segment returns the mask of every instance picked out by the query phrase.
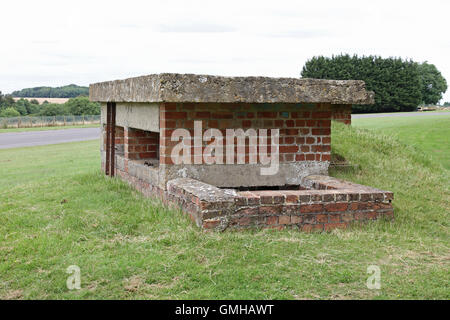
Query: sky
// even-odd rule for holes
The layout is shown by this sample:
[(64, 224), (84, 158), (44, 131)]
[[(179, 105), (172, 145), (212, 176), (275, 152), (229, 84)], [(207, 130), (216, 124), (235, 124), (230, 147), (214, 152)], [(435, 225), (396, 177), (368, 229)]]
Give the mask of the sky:
[[(2, 0), (0, 26), (1, 33), (0, 60), (0, 91), (7, 93), (24, 88), (38, 86), (59, 86), (73, 83), (81, 85), (148, 74), (165, 72), (239, 76), (299, 77), (304, 63), (310, 58), (317, 55), (349, 54), (391, 56), (413, 59), (418, 62), (427, 61), (436, 65), (450, 85), (450, 23), (448, 19), (450, 0), (407, 1), (396, 0), (382, 1), (336, 1), (232, 0), (186, 1), (167, 0), (161, 1), (113, 0), (41, 1)], [(450, 89), (442, 100), (450, 102)]]

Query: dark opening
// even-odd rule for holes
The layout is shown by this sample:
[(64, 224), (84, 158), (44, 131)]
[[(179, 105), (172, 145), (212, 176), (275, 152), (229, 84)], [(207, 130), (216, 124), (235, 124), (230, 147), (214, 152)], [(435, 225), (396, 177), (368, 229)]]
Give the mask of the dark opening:
[[(257, 186), (237, 187), (230, 188), (239, 191), (263, 191), (267, 190), (271, 191), (276, 190), (274, 191), (289, 190), (308, 190), (307, 188), (297, 185), (285, 185), (281, 186)], [(229, 188), (222, 188), (225, 189), (231, 189)]]

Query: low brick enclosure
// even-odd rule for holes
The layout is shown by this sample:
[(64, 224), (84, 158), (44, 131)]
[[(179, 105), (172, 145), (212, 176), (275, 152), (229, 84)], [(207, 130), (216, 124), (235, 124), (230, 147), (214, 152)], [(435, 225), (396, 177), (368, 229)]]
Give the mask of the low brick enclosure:
[[(373, 103), (373, 93), (366, 91), (364, 82), (308, 79), (248, 77), (224, 77), (201, 75), (160, 74), (90, 85), (90, 99), (102, 103), (102, 166), (107, 174), (115, 175), (128, 182), (147, 196), (161, 198), (165, 203), (179, 206), (202, 228), (219, 230), (258, 227), (282, 228), (290, 226), (305, 230), (327, 230), (337, 227), (345, 227), (352, 221), (364, 221), (384, 217), (392, 218), (392, 193), (327, 177), (331, 154), (331, 121), (336, 120), (351, 124), (351, 105)], [(275, 163), (262, 161), (265, 150), (269, 151), (271, 161), (276, 157), (276, 172), (262, 175), (263, 170)], [(226, 149), (226, 160), (218, 156)], [(184, 136), (177, 136), (178, 129), (183, 129)]]
[(326, 231), (336, 228), (345, 228), (352, 222), (365, 222), (380, 218), (393, 219), (392, 193), (361, 185), (351, 183), (326, 176), (309, 176), (304, 179), (305, 187), (299, 186), (302, 190), (275, 190), (241, 191), (219, 188), (191, 178), (179, 178), (168, 181), (167, 190), (162, 190), (137, 177), (140, 173), (130, 174), (119, 169), (118, 175), (146, 196), (159, 198), (168, 205), (175, 205), (182, 209), (197, 225), (205, 229), (224, 230), (228, 229), (263, 228), (294, 228), (304, 231)]

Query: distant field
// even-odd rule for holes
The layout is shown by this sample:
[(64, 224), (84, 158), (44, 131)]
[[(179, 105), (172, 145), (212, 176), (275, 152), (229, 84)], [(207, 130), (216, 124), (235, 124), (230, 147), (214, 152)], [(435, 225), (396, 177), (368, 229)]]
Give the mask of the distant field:
[(425, 117), (394, 117), (372, 118), (361, 118), (352, 120), (352, 125), (359, 128), (374, 129), (384, 134), (398, 137), (400, 141), (417, 148), (432, 156), (433, 159), (441, 164), (445, 168), (450, 170), (450, 145), (449, 141), (450, 133), (450, 114), (444, 115)]
[(26, 98), (17, 98), (17, 97), (13, 99), (16, 101), (22, 99), (31, 100), (35, 99), (36, 100), (41, 104), (45, 101), (48, 101), (49, 103), (62, 104), (69, 100), (68, 98), (32, 98), (34, 97), (29, 98), (25, 97)]

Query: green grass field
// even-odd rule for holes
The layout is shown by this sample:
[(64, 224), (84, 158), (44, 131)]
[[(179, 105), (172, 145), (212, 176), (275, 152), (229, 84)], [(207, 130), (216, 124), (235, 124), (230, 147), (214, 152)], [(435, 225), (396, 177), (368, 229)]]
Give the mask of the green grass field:
[(352, 120), (353, 126), (375, 130), (387, 135), (393, 135), (399, 138), (403, 142), (409, 145), (415, 146), (433, 157), (434, 160), (442, 164), (446, 169), (450, 169), (450, 111), (447, 115), (416, 117), (394, 117), (372, 118), (361, 118)]
[[(449, 196), (449, 173), (418, 148), (409, 146), (389, 133), (385, 135), (366, 130), (333, 124), (333, 152), (344, 156), (350, 163), (359, 164), (359, 170), (350, 172), (331, 172), (338, 177), (395, 192), (395, 222), (381, 221), (326, 233), (303, 233), (293, 230), (279, 231), (267, 230), (215, 233), (203, 233), (178, 211), (166, 209), (157, 201), (144, 198), (119, 180), (104, 177), (100, 171), (99, 142), (95, 141), (5, 150), (0, 150), (0, 299), (301, 299), (446, 299), (450, 299)], [(77, 264), (81, 270), (81, 290), (69, 291), (66, 286), (66, 267)], [(366, 286), (368, 265), (378, 265), (381, 269), (381, 290), (369, 290)]]

